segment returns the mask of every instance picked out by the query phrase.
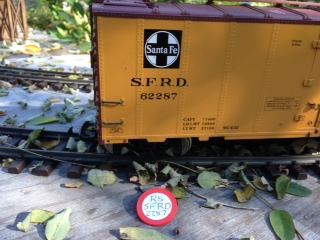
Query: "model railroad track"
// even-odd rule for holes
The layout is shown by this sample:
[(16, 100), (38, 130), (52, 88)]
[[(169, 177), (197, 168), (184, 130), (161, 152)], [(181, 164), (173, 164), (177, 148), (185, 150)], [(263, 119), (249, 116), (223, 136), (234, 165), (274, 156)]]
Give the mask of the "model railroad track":
[[(148, 163), (164, 160), (191, 167), (199, 166), (224, 168), (235, 162), (245, 162), (247, 166), (246, 173), (249, 178), (253, 174), (250, 169), (254, 169), (262, 174), (274, 179), (279, 176), (278, 166), (287, 166), (290, 170), (290, 174), (297, 179), (306, 179), (307, 175), (305, 168), (311, 168), (320, 176), (320, 155), (300, 155), (288, 156), (266, 157), (211, 157), (187, 156), (179, 157), (157, 156), (138, 156), (134, 154), (130, 155), (118, 156), (107, 153), (96, 153), (97, 142), (94, 137), (82, 134), (83, 138), (78, 133), (73, 133), (71, 128), (66, 132), (60, 132), (42, 131), (40, 139), (48, 141), (60, 139), (60, 143), (52, 150), (44, 150), (37, 148), (33, 148), (25, 150), (16, 148), (22, 140), (27, 140), (29, 135), (34, 130), (26, 129), (21, 129), (4, 127), (0, 127), (0, 136), (8, 136), (8, 142), (0, 144), (0, 158), (3, 159), (11, 158), (15, 160), (9, 168), (8, 173), (18, 174), (24, 170), (33, 161), (44, 161), (43, 165), (38, 170), (38, 175), (49, 176), (52, 171), (61, 161), (72, 163), (67, 176), (71, 178), (76, 178), (80, 177), (84, 167), (90, 168), (91, 167), (104, 168), (106, 166), (131, 167), (133, 161), (141, 163), (150, 162)], [(77, 143), (80, 140), (84, 141), (88, 150), (84, 153), (74, 152), (70, 152), (66, 147), (70, 137), (74, 138)], [(188, 173), (192, 175), (192, 172)]]
[(62, 86), (65, 84), (75, 88), (82, 87), (88, 92), (91, 92), (93, 84), (93, 79), (92, 74), (85, 74), (66, 72), (58, 72), (39, 70), (30, 69), (22, 68), (8, 67), (0, 66), (0, 70), (1, 80), (7, 81), (13, 85), (19, 84), (26, 85), (30, 85), (35, 84), (41, 88), (45, 87), (49, 84), (55, 90), (61, 90)]

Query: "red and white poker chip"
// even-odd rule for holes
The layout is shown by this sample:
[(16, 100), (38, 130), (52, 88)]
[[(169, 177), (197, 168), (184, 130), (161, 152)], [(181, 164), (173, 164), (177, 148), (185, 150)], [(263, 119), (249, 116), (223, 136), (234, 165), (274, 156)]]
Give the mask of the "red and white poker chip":
[(138, 201), (137, 206), (137, 211), (138, 215), (142, 222), (149, 225), (154, 226), (162, 226), (167, 224), (171, 222), (175, 217), (178, 211), (178, 203), (176, 199), (173, 194), (169, 191), (165, 189), (161, 188), (155, 188), (147, 191), (142, 194)]

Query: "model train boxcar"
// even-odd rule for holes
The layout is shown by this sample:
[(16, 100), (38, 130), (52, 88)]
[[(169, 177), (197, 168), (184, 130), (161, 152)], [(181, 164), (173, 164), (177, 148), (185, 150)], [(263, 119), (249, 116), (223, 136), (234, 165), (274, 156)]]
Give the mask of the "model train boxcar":
[(311, 137), (318, 137), (320, 96), (320, 12), (316, 9), (279, 7), (253, 7), (247, 4), (239, 6), (219, 6), (212, 4), (201, 4), (159, 3), (125, 0), (107, 0), (92, 4), (93, 40), (92, 64), (94, 68), (96, 92), (95, 99), (98, 110), (98, 135), (100, 144), (128, 143), (130, 140), (145, 139), (149, 142), (163, 142), (167, 139), (180, 139), (197, 138), (202, 142), (214, 137), (222, 137), (226, 139), (296, 138)]

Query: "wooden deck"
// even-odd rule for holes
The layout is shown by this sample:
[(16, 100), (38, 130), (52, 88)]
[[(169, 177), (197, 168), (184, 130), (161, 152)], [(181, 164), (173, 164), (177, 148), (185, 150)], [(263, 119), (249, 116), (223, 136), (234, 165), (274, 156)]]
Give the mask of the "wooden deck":
[[(277, 239), (270, 227), (269, 219), (270, 208), (258, 199), (254, 198), (248, 204), (241, 204), (237, 203), (232, 191), (226, 189), (208, 190), (201, 189), (194, 184), (190, 189), (204, 196), (213, 198), (218, 201), (231, 205), (260, 208), (256, 211), (251, 211), (235, 209), (225, 207), (214, 210), (199, 207), (205, 201), (194, 196), (179, 200), (179, 211), (172, 223), (162, 227), (154, 227), (148, 226), (141, 222), (136, 213), (136, 204), (138, 199), (142, 194), (137, 184), (129, 183), (125, 171), (121, 169), (115, 172), (119, 179), (114, 185), (106, 186), (102, 189), (95, 187), (88, 183), (86, 173), (79, 179), (67, 179), (67, 172), (70, 164), (60, 164), (49, 177), (41, 177), (31, 174), (27, 169), (19, 175), (8, 174), (6, 169), (2, 168), (0, 172), (0, 194), (1, 198), (0, 211), (0, 239), (46, 239), (44, 233), (44, 226), (33, 224), (27, 233), (19, 231), (16, 226), (18, 222), (22, 221), (31, 210), (40, 209), (52, 211), (57, 213), (67, 208), (72, 208), (72, 213), (70, 217), (71, 229), (66, 239), (92, 240), (107, 239), (119, 239), (119, 228), (130, 227), (142, 227), (157, 230), (176, 239), (190, 240), (215, 239), (219, 240), (228, 239), (234, 239), (253, 236), (257, 240), (264, 240)], [(320, 183), (319, 178), (310, 169), (308, 179), (299, 182), (313, 190), (313, 194), (307, 198), (303, 198), (287, 195), (284, 200), (276, 200), (275, 194), (262, 192), (262, 195), (279, 209), (287, 210), (294, 219), (296, 228), (301, 232), (306, 240), (313, 240), (320, 239)], [(81, 180), (85, 185), (78, 189), (71, 189), (63, 187), (65, 183), (75, 182)], [(180, 236), (175, 236), (174, 230), (177, 226), (184, 230)]]

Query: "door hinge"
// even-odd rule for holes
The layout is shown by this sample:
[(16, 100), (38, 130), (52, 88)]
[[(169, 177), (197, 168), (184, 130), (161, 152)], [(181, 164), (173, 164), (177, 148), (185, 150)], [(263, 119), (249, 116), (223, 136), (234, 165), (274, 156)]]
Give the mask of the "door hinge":
[(320, 47), (320, 40), (314, 40), (312, 44), (312, 47), (316, 49), (319, 49)]

